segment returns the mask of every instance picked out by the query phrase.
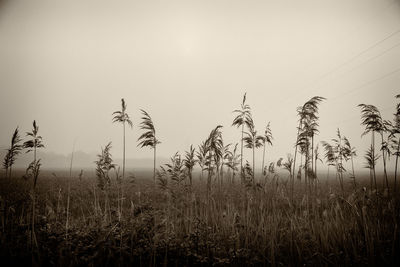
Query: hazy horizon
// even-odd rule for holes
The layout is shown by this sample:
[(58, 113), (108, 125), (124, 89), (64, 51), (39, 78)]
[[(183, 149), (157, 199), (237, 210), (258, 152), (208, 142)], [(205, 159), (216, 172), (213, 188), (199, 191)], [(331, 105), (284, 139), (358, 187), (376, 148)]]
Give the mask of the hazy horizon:
[[(355, 163), (358, 169), (364, 165), (363, 155), (370, 141), (370, 136), (361, 138), (364, 127), (360, 125), (360, 110), (356, 105), (363, 103), (377, 105), (385, 119), (392, 120), (396, 101), (394, 96), (400, 92), (400, 2), (396, 0), (308, 1), (145, 1), (118, 1), (111, 3), (104, 1), (0, 1), (0, 102), (0, 147), (7, 148), (14, 130), (18, 125), (22, 136), (32, 128), (32, 121), (36, 120), (47, 152), (69, 156), (75, 141), (75, 150), (95, 155), (111, 140), (113, 144), (112, 153), (115, 159), (122, 158), (122, 125), (112, 123), (112, 112), (120, 109), (122, 97), (127, 101), (127, 111), (133, 119), (134, 128), (127, 130), (127, 159), (151, 158), (153, 152), (147, 148), (137, 148), (137, 139), (142, 132), (138, 127), (141, 115), (138, 109), (145, 109), (152, 117), (161, 143), (157, 149), (159, 159), (169, 159), (177, 151), (184, 153), (192, 143), (196, 148), (216, 125), (221, 125), (225, 144), (240, 142), (240, 130), (231, 126), (234, 117), (233, 110), (239, 108), (244, 93), (247, 92), (247, 102), (251, 107), (257, 131), (262, 134), (269, 120), (274, 139), (272, 147), (267, 147), (267, 162), (275, 161), (289, 153), (293, 154), (297, 123), (296, 108), (316, 94), (328, 98), (320, 106), (320, 132), (315, 142), (334, 138), (338, 127), (358, 151)], [(261, 164), (262, 149), (256, 151), (256, 163)], [(251, 151), (244, 149), (244, 157), (251, 162)]]
[[(71, 154), (65, 155), (52, 152), (38, 151), (38, 156), (41, 160), (43, 170), (52, 171), (65, 171), (68, 175), (71, 162)], [(95, 160), (97, 160), (97, 154), (93, 153), (88, 153), (81, 151), (75, 151), (72, 166), (72, 171), (76, 176), (81, 170), (95, 172)], [(126, 169), (127, 173), (134, 173), (137, 171), (149, 171), (152, 175), (153, 167), (153, 157), (143, 157), (139, 158), (126, 158)], [(32, 160), (32, 155), (30, 154), (22, 153), (21, 155), (16, 161), (13, 167), (14, 171), (24, 171)], [(328, 166), (324, 163), (318, 162), (318, 174), (323, 176), (319, 177), (323, 179), (327, 176)], [(289, 173), (282, 167), (278, 167), (276, 164), (277, 159), (273, 159), (266, 161), (266, 167), (273, 161), (275, 164), (275, 172), (283, 174), (284, 176)], [(355, 175), (365, 175), (369, 177), (369, 170), (363, 166), (360, 168), (355, 168)], [(159, 156), (157, 159), (157, 167), (170, 162), (170, 157)], [(118, 155), (113, 155), (113, 161), (117, 164), (117, 168), (122, 166), (122, 158)], [(346, 169), (345, 175), (348, 176), (351, 174), (351, 162), (345, 162), (344, 166)], [(260, 176), (262, 163), (257, 161), (255, 168), (256, 168), (256, 176)], [(387, 170), (390, 180), (392, 180), (394, 173), (394, 166), (388, 165), (391, 167)], [(380, 165), (376, 170), (377, 177), (382, 179), (384, 174)], [(201, 174), (201, 168), (197, 165), (193, 169), (194, 173)], [(330, 165), (329, 170), (332, 177), (335, 175), (335, 167)], [(0, 150), (0, 158), (4, 158), (6, 151), (4, 150)], [(224, 166), (224, 174), (231, 173), (233, 172)], [(236, 177), (238, 175), (236, 171)]]

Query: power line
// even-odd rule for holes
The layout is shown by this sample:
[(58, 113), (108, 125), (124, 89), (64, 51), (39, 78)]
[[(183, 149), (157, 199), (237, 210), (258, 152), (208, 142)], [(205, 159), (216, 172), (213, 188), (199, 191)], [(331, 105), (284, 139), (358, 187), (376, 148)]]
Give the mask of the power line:
[[(344, 62), (338, 65), (329, 71), (323, 74), (318, 77), (311, 83), (309, 83), (309, 86), (304, 86), (303, 89), (305, 89), (310, 86), (321, 80), (340, 69), (349, 64), (362, 55), (373, 49), (386, 41), (394, 36), (400, 32), (399, 28), (388, 35), (369, 46), (365, 49), (361, 51)], [(352, 68), (349, 72), (350, 72), (384, 55), (395, 48), (400, 47), (400, 42), (387, 49)], [(386, 78), (400, 71), (400, 68), (393, 71), (359, 86), (358, 86), (349, 92), (344, 93), (343, 95), (346, 95), (356, 91), (373, 83)], [(284, 103), (287, 103), (291, 98), (298, 97), (299, 94), (292, 94), (291, 96), (287, 96), (282, 99)], [(384, 10), (389, 7), (393, 5), (397, 1), (392, 1), (385, 6)], [(301, 95), (308, 92), (302, 92), (300, 89), (300, 95)], [(342, 96), (340, 95), (333, 98), (334, 100)], [(380, 15), (377, 12), (376, 15)], [(322, 88), (317, 88), (318, 90)], [(313, 91), (308, 91), (309, 92)]]
[[(330, 98), (326, 101), (332, 102), (330, 101), (335, 101), (338, 99), (343, 97), (347, 95), (355, 92), (376, 82), (387, 78), (399, 72), (400, 72), (400, 66), (392, 71), (381, 76), (366, 82), (348, 91), (342, 93), (336, 96), (337, 97)], [(286, 114), (286, 117), (289, 117), (290, 114)]]
[[(351, 69), (345, 74), (347, 74), (351, 73), (351, 72), (360, 67), (380, 57), (381, 57), (391, 51), (395, 48), (400, 47), (400, 43), (398, 43), (383, 51), (377, 55), (370, 58), (360, 64), (357, 65)], [(308, 92), (309, 93), (313, 93), (317, 91), (321, 90), (322, 87), (319, 87), (315, 89)], [(342, 75), (344, 75), (343, 73)]]
[[(349, 59), (335, 67), (329, 71), (321, 75), (314, 80), (315, 81), (310, 84), (314, 84), (318, 81), (323, 79), (331, 74), (347, 65), (352, 62), (359, 57), (367, 52), (381, 44), (392, 37), (399, 33), (400, 33), (400, 29), (397, 29), (382, 39), (381, 39), (368, 47), (360, 52), (353, 56)], [(308, 90), (305, 92), (302, 90), (298, 90), (300, 91), (300, 95), (306, 93), (312, 92), (312, 90)], [(291, 95), (292, 98), (300, 96), (299, 95), (299, 94), (295, 95)], [(306, 86), (302, 88), (305, 89), (312, 86)], [(287, 97), (286, 101), (287, 103), (288, 99)], [(391, 48), (392, 49), (395, 47)]]
[(350, 71), (352, 71), (357, 68), (368, 63), (373, 60), (382, 56), (389, 52), (395, 48), (396, 48), (400, 46), (400, 43), (398, 43), (393, 46), (383, 51), (377, 55), (373, 57), (372, 57), (360, 64), (351, 69)]
[[(349, 121), (353, 121), (357, 119), (358, 120), (360, 119), (360, 115), (355, 115), (343, 120), (341, 120), (334, 122), (333, 123), (337, 124), (351, 122)], [(395, 109), (396, 105), (390, 105), (392, 106), (387, 106), (383, 108), (380, 109), (380, 112), (385, 111), (389, 109)]]
[(338, 96), (329, 99), (332, 101), (334, 101), (349, 94), (353, 93), (378, 81), (382, 80), (395, 74), (399, 72), (400, 72), (400, 67), (375, 79), (369, 81), (352, 89), (352, 90), (347, 91), (344, 93), (338, 95)]
[(364, 50), (355, 55), (345, 62), (334, 68), (330, 71), (327, 73), (323, 75), (323, 77), (328, 75), (331, 73), (336, 71), (344, 66), (345, 66), (354, 61), (355, 59), (364, 54), (370, 50), (376, 47), (382, 43), (389, 39), (395, 35), (400, 32), (400, 29), (398, 29), (379, 41), (370, 46)]

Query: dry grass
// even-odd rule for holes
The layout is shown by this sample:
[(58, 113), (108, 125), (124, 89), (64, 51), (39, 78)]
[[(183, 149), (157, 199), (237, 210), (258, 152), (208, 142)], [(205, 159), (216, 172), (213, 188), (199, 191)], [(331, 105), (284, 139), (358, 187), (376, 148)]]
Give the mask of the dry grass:
[[(95, 178), (74, 179), (70, 184), (71, 188), (68, 218), (68, 236), (66, 230), (68, 194), (68, 178), (46, 176), (39, 179), (36, 199), (36, 237), (39, 245), (31, 250), (30, 244), (31, 198), (29, 194), (30, 183), (21, 179), (0, 179), (1, 211), (1, 260), (20, 264), (24, 262), (35, 265), (72, 265), (95, 266), (132, 265), (144, 266), (221, 265), (311, 265), (326, 266), (349, 265), (395, 265), (400, 263), (399, 254), (399, 199), (389, 197), (360, 189), (353, 193), (351, 184), (343, 197), (340, 188), (333, 188), (331, 193), (327, 185), (322, 184), (306, 199), (303, 185), (296, 184), (294, 204), (290, 203), (290, 190), (282, 183), (278, 184), (270, 182), (258, 187), (245, 188), (239, 185), (225, 184), (221, 187), (214, 186), (208, 200), (206, 185), (194, 182), (193, 189), (183, 185), (170, 185), (168, 190), (155, 189), (151, 180), (138, 180), (133, 183), (126, 181), (122, 185), (124, 198), (119, 201), (118, 185), (114, 182), (108, 192), (98, 190)], [(119, 221), (119, 204), (122, 203), (122, 215)]]

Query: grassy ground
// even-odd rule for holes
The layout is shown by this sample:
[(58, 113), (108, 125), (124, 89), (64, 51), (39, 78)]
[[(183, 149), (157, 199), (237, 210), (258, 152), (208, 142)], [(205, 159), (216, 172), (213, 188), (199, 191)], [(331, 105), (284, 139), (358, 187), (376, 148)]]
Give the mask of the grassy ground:
[(182, 184), (169, 184), (167, 189), (155, 188), (151, 180), (146, 179), (126, 180), (120, 185), (115, 182), (106, 190), (98, 189), (95, 178), (71, 179), (43, 173), (39, 178), (35, 196), (35, 231), (32, 235), (32, 199), (31, 182), (19, 178), (7, 179), (0, 177), (1, 210), (0, 215), (0, 253), (2, 261), (11, 264), (94, 266), (135, 265), (139, 266), (228, 265), (309, 265), (326, 266), (349, 265), (400, 265), (399, 218), (399, 198), (395, 198), (392, 193), (363, 190), (363, 185), (359, 185), (355, 191), (349, 182), (343, 194), (332, 178), (329, 186), (324, 182), (316, 185), (306, 194), (304, 183), (296, 182), (293, 204), (290, 199), (290, 190), (284, 181), (269, 180), (260, 186), (247, 188), (237, 184), (214, 185), (208, 198), (205, 183), (196, 182), (191, 188)]

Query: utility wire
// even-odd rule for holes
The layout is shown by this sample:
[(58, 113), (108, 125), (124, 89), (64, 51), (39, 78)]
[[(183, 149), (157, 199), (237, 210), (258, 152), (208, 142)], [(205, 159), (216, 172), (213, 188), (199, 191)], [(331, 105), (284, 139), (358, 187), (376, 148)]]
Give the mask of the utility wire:
[[(330, 102), (334, 101), (338, 100), (338, 99), (355, 92), (374, 83), (378, 81), (383, 80), (391, 76), (400, 72), (400, 67), (399, 67), (395, 69), (394, 70), (383, 75), (374, 79), (368, 81), (360, 85), (355, 87), (352, 89), (342, 93), (334, 97), (326, 99)], [(289, 114), (287, 112), (285, 117), (290, 117), (288, 116), (293, 114)]]
[[(332, 122), (332, 124), (341, 124), (350, 122), (356, 120), (360, 120), (361, 114), (357, 115), (354, 115), (346, 119), (342, 120), (340, 120)], [(396, 105), (392, 105), (384, 107), (380, 109), (379, 109), (382, 114), (382, 111), (387, 111), (385, 110), (393, 109), (393, 111), (396, 107)]]
[[(350, 73), (356, 69), (361, 67), (370, 62), (378, 58), (383, 56), (394, 49), (398, 47), (400, 47), (400, 43), (398, 43), (394, 45), (378, 54), (377, 55), (370, 58), (360, 64), (357, 65), (351, 69), (347, 72), (344, 74), (348, 74)], [(324, 87), (319, 87), (312, 90), (307, 93), (314, 93), (322, 89)], [(344, 75), (343, 73), (342, 76)]]
[(400, 72), (400, 67), (375, 79), (369, 81), (356, 87), (351, 90), (349, 90), (344, 93), (338, 95), (338, 96), (331, 98), (330, 97), (330, 101), (334, 101), (345, 96), (355, 92), (376, 82), (382, 80), (395, 74), (399, 72)]
[[(400, 29), (398, 29), (376, 42), (371, 45), (365, 49), (353, 56), (349, 59), (342, 63), (325, 73), (316, 78), (311, 84), (314, 84), (320, 80), (321, 80), (340, 69), (349, 64), (362, 55), (363, 55), (372, 49), (373, 49), (383, 43), (397, 34), (400, 33)], [(312, 91), (313, 90), (309, 90), (305, 91), (301, 89), (300, 91), (300, 95), (299, 94), (295, 95), (292, 95), (291, 98), (298, 98), (301, 95), (303, 95)], [(302, 88), (305, 89), (312, 86), (306, 86)], [(287, 103), (290, 98), (286, 98)]]

